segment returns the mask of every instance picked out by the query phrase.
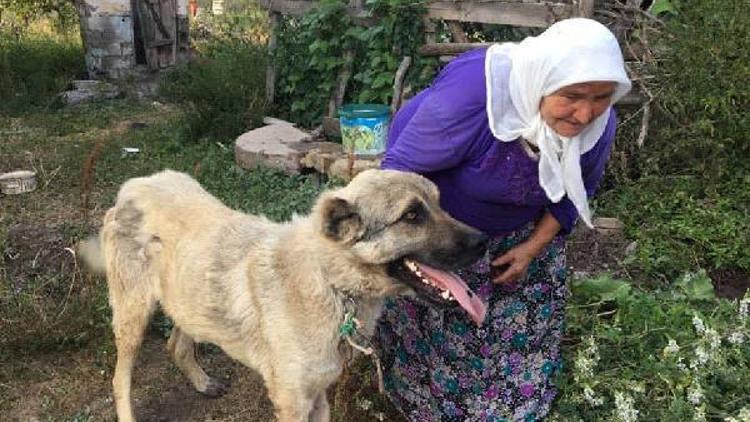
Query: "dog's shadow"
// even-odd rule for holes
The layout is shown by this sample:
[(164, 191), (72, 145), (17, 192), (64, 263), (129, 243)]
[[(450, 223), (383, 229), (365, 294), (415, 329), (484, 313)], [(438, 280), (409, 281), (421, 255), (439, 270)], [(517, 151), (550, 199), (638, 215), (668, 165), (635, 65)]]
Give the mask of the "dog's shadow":
[(202, 344), (198, 347), (197, 358), (212, 376), (226, 382), (229, 386), (226, 394), (217, 398), (208, 397), (196, 391), (170, 358), (165, 348), (165, 340), (162, 328), (152, 326), (144, 340), (138, 359), (139, 363), (134, 369), (133, 397), (137, 403), (135, 407), (137, 420), (142, 421), (176, 422), (201, 421), (274, 421), (273, 409), (261, 376), (256, 372), (233, 360), (217, 347), (209, 344)]

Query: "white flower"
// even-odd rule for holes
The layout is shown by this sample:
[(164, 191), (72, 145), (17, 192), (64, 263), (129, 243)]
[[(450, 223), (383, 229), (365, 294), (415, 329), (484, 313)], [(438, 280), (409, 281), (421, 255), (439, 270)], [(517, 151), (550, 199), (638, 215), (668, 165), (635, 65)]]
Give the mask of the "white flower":
[(695, 405), (699, 405), (703, 401), (704, 397), (705, 397), (701, 386), (695, 381), (688, 390), (687, 395), (687, 400), (691, 403)]
[(739, 302), (739, 315), (740, 321), (745, 322), (743, 321), (749, 320), (748, 319), (750, 315), (750, 297), (747, 296)]
[(705, 326), (703, 321), (697, 314), (693, 316), (692, 322), (697, 333), (702, 335), (705, 331)]
[(627, 384), (629, 389), (635, 393), (643, 394), (645, 391), (645, 385), (642, 383), (635, 381), (629, 381)]
[(381, 422), (386, 420), (386, 416), (385, 415), (383, 412), (376, 412), (374, 416), (376, 417), (378, 421), (382, 421)]
[(682, 357), (678, 357), (678, 360), (676, 364), (677, 368), (681, 370), (682, 371), (687, 371), (687, 368), (683, 361), (683, 359)]
[(600, 358), (598, 352), (598, 348), (593, 336), (590, 336), (584, 339), (585, 348), (578, 350), (576, 356), (574, 363), (575, 370), (575, 379), (578, 380), (585, 379), (593, 377), (593, 372)]
[(677, 354), (679, 352), (680, 348), (679, 346), (674, 339), (670, 339), (667, 346), (665, 347), (664, 348), (662, 353), (664, 356), (668, 356), (673, 354)]
[(735, 345), (739, 345), (744, 343), (744, 334), (741, 332), (734, 332), (728, 337), (728, 341), (732, 344)]
[(360, 397), (356, 398), (356, 403), (359, 408), (366, 411), (370, 409), (372, 407), (372, 403), (369, 399)]
[(699, 406), (698, 408), (697, 406), (693, 415), (693, 421), (698, 422), (705, 422), (706, 420), (705, 410), (705, 406)]
[(593, 390), (588, 385), (584, 387), (583, 395), (584, 399), (593, 407), (597, 407), (603, 404), (603, 398), (596, 396)]
[(721, 344), (721, 339), (718, 333), (713, 328), (709, 328), (705, 330), (705, 336), (708, 340), (712, 351), (718, 350)]
[(710, 357), (703, 346), (697, 346), (695, 351), (696, 357), (690, 364), (691, 369), (696, 369), (701, 366), (707, 363)]
[(626, 395), (619, 391), (615, 393), (615, 402), (616, 408), (614, 412), (614, 416), (615, 420), (622, 422), (632, 422), (636, 421), (638, 417), (639, 411), (633, 407), (633, 401), (632, 397)]

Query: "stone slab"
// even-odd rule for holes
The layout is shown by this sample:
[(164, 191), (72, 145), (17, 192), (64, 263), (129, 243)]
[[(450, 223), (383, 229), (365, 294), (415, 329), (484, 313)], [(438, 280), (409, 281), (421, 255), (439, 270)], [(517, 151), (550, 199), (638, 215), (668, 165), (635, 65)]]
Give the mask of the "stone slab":
[(333, 142), (310, 142), (310, 134), (293, 126), (291, 123), (267, 117), (264, 121), (271, 123), (263, 127), (252, 130), (238, 137), (235, 142), (235, 160), (241, 168), (252, 170), (259, 166), (268, 167), (280, 170), (288, 174), (298, 174), (304, 172), (312, 172), (347, 181), (362, 171), (373, 168), (379, 168), (383, 155), (373, 156), (356, 156), (343, 152), (341, 144)]
[(301, 171), (302, 167), (300, 162), (302, 158), (310, 149), (315, 147), (314, 143), (304, 142), (309, 138), (307, 133), (288, 124), (272, 124), (246, 132), (235, 140), (235, 160), (240, 167), (247, 169), (253, 169), (259, 166), (264, 166), (278, 169), (288, 174), (297, 174)]

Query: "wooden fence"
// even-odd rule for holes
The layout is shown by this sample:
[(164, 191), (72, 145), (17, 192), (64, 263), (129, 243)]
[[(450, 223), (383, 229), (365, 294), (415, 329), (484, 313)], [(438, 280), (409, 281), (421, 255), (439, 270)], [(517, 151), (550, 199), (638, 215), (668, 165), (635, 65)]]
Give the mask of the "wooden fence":
[[(468, 43), (461, 27), (460, 22), (510, 25), (524, 27), (546, 27), (557, 21), (572, 17), (592, 17), (594, 12), (594, 0), (573, 0), (569, 2), (543, 2), (524, 0), (511, 1), (487, 0), (459, 0), (457, 1), (431, 1), (426, 5), (425, 26), (426, 43), (421, 47), (419, 53), (425, 56), (453, 56), (477, 47), (489, 45), (488, 43)], [(271, 33), (268, 44), (269, 54), (276, 48), (276, 31), (282, 15), (300, 16), (317, 6), (317, 1), (291, 0), (260, 0), (262, 6), (269, 11)], [(366, 26), (372, 24), (372, 19), (364, 8), (362, 0), (351, 0), (345, 13), (359, 23)], [(399, 70), (394, 76), (394, 98), (391, 105), (395, 112), (401, 101), (401, 83), (412, 58), (405, 57)], [(444, 20), (451, 31), (453, 43), (435, 43), (435, 20)], [(266, 84), (266, 95), (269, 102), (274, 101), (276, 73), (273, 62), (269, 60)], [(340, 105), (342, 88), (338, 87), (339, 94), (333, 94), (329, 113)], [(627, 96), (619, 103), (634, 104), (641, 101), (637, 96)]]

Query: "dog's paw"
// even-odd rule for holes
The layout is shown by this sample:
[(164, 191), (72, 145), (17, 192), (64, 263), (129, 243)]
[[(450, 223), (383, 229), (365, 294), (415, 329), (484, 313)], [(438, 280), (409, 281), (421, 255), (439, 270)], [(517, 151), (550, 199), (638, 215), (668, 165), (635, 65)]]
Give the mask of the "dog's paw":
[(204, 391), (200, 391), (204, 396), (211, 398), (217, 398), (222, 396), (228, 392), (229, 386), (227, 382), (214, 378), (209, 378), (209, 381)]

